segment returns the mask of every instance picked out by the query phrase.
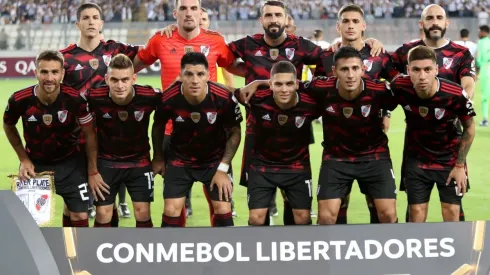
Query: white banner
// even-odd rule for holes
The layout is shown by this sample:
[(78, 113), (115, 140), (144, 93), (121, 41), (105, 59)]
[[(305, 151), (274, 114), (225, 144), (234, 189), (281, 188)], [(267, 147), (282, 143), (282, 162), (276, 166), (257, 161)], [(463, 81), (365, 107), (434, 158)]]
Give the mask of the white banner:
[(8, 176), (12, 179), (12, 190), (23, 203), (39, 226), (46, 226), (51, 224), (54, 218), (55, 202), (54, 196), (55, 194), (55, 188), (53, 174), (52, 172), (44, 172), (31, 179), (28, 181), (20, 181), (17, 175), (12, 175)]

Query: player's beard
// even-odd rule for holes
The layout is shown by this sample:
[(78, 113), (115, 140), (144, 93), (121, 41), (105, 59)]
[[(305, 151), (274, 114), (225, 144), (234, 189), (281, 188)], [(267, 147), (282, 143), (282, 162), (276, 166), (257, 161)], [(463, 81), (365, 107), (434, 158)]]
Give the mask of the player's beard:
[[(60, 83), (52, 82), (44, 82), (42, 85), (43, 90), (46, 94), (50, 95), (56, 93), (56, 92), (59, 88), (60, 87)], [(50, 87), (47, 87), (45, 86), (49, 84), (50, 84)]]
[[(428, 29), (424, 28), (423, 29), (426, 38), (433, 40), (438, 40), (444, 38), (446, 32), (446, 28), (442, 28), (438, 26), (433, 26), (429, 28)], [(435, 36), (431, 36), (431, 31), (434, 30), (438, 30), (442, 33), (441, 34), (440, 36), (433, 37)]]
[(187, 25), (186, 22), (184, 22), (183, 29), (186, 32), (191, 32), (195, 30), (197, 28), (198, 24), (194, 24), (196, 23), (189, 25)]
[[(267, 36), (274, 40), (279, 38), (280, 37), (281, 37), (285, 30), (285, 26), (281, 26), (278, 24), (272, 24), (267, 27), (264, 26), (264, 31)], [(278, 28), (278, 31), (276, 32), (272, 32), (271, 33), (270, 28), (274, 27)]]

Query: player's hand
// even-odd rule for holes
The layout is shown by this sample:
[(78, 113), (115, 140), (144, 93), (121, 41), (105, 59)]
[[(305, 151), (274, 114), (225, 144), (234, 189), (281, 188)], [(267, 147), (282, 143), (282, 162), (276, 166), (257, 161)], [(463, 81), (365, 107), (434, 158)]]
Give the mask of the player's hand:
[(245, 105), (248, 105), (249, 100), (260, 86), (265, 86), (269, 87), (270, 83), (269, 80), (255, 80), (244, 87), (240, 89), (240, 101), (245, 103)]
[(382, 128), (384, 133), (387, 133), (389, 129), (390, 125), (390, 118), (386, 116), (385, 115), (382, 119)]
[(159, 31), (161, 36), (165, 35), (167, 38), (171, 38), (172, 36), (172, 32), (176, 30), (179, 27), (175, 24), (170, 24), (172, 25), (169, 25)]
[(385, 53), (386, 51), (383, 44), (379, 41), (373, 38), (370, 38), (364, 41), (364, 42), (370, 46), (371, 48), (371, 53), (370, 51), (371, 56), (378, 56), (382, 53)]
[(164, 177), (166, 170), (166, 164), (164, 160), (162, 159), (153, 159), (152, 162), (152, 168), (154, 175), (160, 174), (163, 178)]
[(451, 171), (449, 175), (447, 180), (446, 185), (450, 184), (453, 179), (455, 181), (454, 182), (457, 187), (457, 195), (466, 193), (467, 189), (467, 178), (466, 173), (464, 167), (454, 167)]
[(328, 48), (324, 49), (324, 51), (330, 51), (335, 52), (341, 47), (341, 43), (340, 41), (336, 43), (332, 43)]
[(19, 170), (19, 174), (18, 176), (21, 181), (27, 181), (29, 180), (36, 175), (35, 170), (35, 168), (31, 160), (29, 159), (28, 159), (21, 162)]
[(211, 182), (210, 190), (212, 191), (215, 184), (218, 189), (219, 196), (219, 200), (222, 201), (224, 196), (225, 201), (230, 201), (232, 197), (233, 186), (232, 186), (230, 177), (227, 173), (218, 170), (213, 178)]
[(100, 200), (105, 200), (103, 193), (110, 194), (110, 188), (103, 180), (100, 174), (98, 173), (94, 175), (89, 175), (88, 182), (89, 185), (95, 201), (98, 201), (98, 198), (102, 199)]

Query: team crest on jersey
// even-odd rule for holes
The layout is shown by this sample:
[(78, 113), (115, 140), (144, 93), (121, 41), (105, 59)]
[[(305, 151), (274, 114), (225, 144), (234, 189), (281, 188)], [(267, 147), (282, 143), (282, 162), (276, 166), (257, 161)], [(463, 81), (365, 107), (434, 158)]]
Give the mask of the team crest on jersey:
[(428, 113), (428, 108), (423, 106), (419, 106), (419, 113), (422, 117), (426, 117)]
[(200, 46), (200, 50), (202, 54), (203, 54), (207, 57), (209, 53), (210, 49), (210, 46), (204, 45), (205, 46)]
[(118, 115), (121, 121), (126, 121), (128, 117), (128, 112), (126, 111), (118, 111)]
[(361, 112), (364, 117), (368, 117), (369, 114), (371, 109), (371, 105), (365, 105), (361, 106)]
[(144, 111), (134, 111), (135, 120), (139, 122), (140, 121), (143, 119), (144, 115)]
[(271, 58), (271, 59), (276, 60), (279, 55), (279, 50), (277, 49), (270, 49), (269, 53)]
[(295, 119), (295, 124), (297, 128), (301, 128), (302, 127), (304, 123), (306, 118), (303, 116), (304, 117), (297, 116)]
[(91, 67), (95, 70), (99, 67), (99, 60), (97, 59), (92, 59), (88, 61), (90, 62), (89, 63)]
[(343, 113), (346, 118), (352, 117), (351, 116), (353, 113), (353, 108), (351, 107), (344, 107), (343, 109)]
[(108, 66), (109, 66), (111, 59), (112, 58), (111, 55), (103, 55), (103, 60), (105, 65)]
[(68, 112), (67, 110), (62, 110), (64, 111), (59, 111), (57, 112), (58, 116), (58, 120), (62, 123), (64, 123), (66, 120)]
[(193, 122), (198, 123), (200, 121), (201, 115), (201, 114), (197, 112), (193, 112), (189, 115), (191, 115), (191, 118)]
[(288, 120), (288, 116), (283, 114), (279, 114), (281, 115), (278, 115), (278, 121), (280, 125), (284, 125), (287, 121)]
[(193, 52), (194, 51), (193, 46), (185, 46), (184, 49), (184, 53), (186, 54), (190, 52)]
[(49, 125), (47, 126), (51, 125), (52, 121), (52, 115), (50, 114), (45, 114), (41, 117), (43, 118), (43, 122), (47, 125)]
[(217, 116), (217, 113), (215, 112), (207, 112), (207, 117), (208, 121), (210, 124), (214, 124), (216, 120)]
[(435, 115), (436, 119), (440, 120), (444, 115), (445, 113), (445, 109), (441, 108), (435, 108)]
[(374, 61), (370, 60), (367, 59), (363, 61), (364, 64), (366, 68), (366, 72), (367, 71), (369, 72), (372, 68), (373, 62)]
[(286, 57), (290, 60), (292, 60), (294, 57), (295, 53), (295, 49), (293, 48), (287, 48), (285, 49)]
[(451, 67), (453, 60), (454, 59), (450, 58), (444, 57), (443, 60), (443, 65), (445, 69), (449, 69)]

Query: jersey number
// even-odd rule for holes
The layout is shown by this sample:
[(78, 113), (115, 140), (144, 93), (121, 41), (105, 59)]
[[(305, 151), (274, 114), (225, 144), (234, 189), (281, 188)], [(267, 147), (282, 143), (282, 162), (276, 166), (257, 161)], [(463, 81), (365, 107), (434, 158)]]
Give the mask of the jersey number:
[(147, 177), (148, 183), (148, 189), (151, 190), (153, 189), (154, 176), (153, 172), (147, 172), (143, 174)]
[(82, 200), (82, 201), (86, 201), (89, 200), (89, 197), (87, 196), (88, 192), (88, 185), (87, 183), (83, 183), (78, 186), (80, 195)]
[(305, 180), (305, 184), (307, 185), (308, 189), (309, 198), (310, 197), (312, 197), (312, 180)]

